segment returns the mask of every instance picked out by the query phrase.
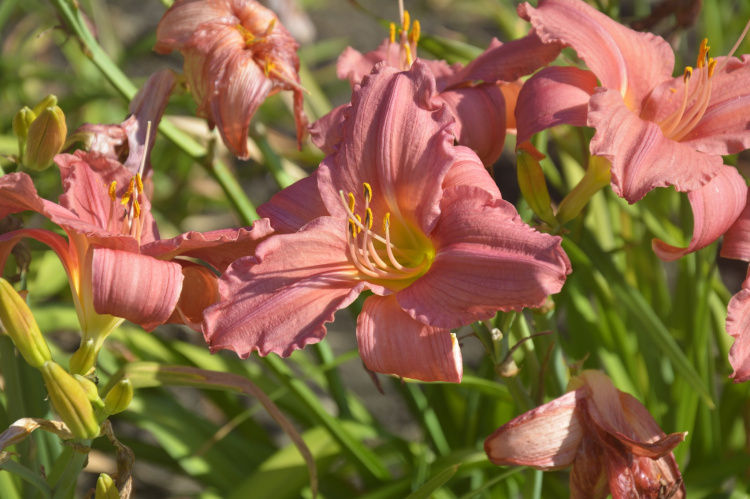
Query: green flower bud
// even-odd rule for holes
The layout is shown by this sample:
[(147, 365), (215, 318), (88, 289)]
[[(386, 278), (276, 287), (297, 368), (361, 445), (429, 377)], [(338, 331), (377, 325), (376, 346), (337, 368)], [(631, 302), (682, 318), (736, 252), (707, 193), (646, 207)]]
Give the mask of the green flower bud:
[(25, 107), (18, 111), (14, 117), (12, 124), (13, 132), (18, 141), (18, 161), (22, 163), (28, 134), (29, 128), (36, 117), (36, 115), (32, 110), (27, 107)]
[(55, 362), (49, 361), (42, 366), (41, 372), (53, 406), (64, 422), (75, 436), (82, 439), (92, 439), (99, 435), (99, 426), (86, 389), (71, 375)]
[(51, 354), (47, 344), (39, 329), (37, 324), (29, 308), (24, 300), (7, 280), (0, 278), (0, 322), (18, 350), (29, 365), (37, 369), (41, 368), (45, 362), (51, 360)]
[(45, 108), (51, 107), (55, 107), (57, 104), (57, 99), (55, 95), (49, 94), (36, 104), (33, 109), (35, 116), (39, 116)]
[(93, 339), (88, 339), (81, 344), (79, 348), (71, 357), (69, 364), (69, 371), (73, 374), (87, 375), (94, 365), (98, 354), (98, 350)]
[(109, 415), (116, 414), (123, 411), (128, 408), (132, 400), (134, 393), (133, 385), (130, 380), (124, 379), (117, 383), (109, 392), (105, 397), (104, 402), (104, 410)]
[(611, 178), (611, 163), (606, 158), (595, 156), (591, 156), (589, 162), (588, 168), (580, 182), (570, 191), (560, 204), (557, 216), (558, 221), (562, 225), (577, 217), (585, 206), (596, 193), (604, 187), (610, 184)]
[(77, 380), (84, 390), (96, 414), (104, 408), (104, 403), (99, 396), (97, 386), (94, 382), (87, 378), (78, 374), (74, 374), (73, 377)]
[(527, 202), (536, 215), (543, 221), (552, 227), (558, 225), (551, 206), (551, 201), (547, 187), (545, 177), (539, 161), (545, 157), (528, 144), (528, 147), (533, 150), (527, 150), (523, 148), (517, 149), (517, 173), (519, 186), (522, 193)]
[(119, 493), (112, 478), (107, 474), (101, 473), (97, 481), (96, 488), (95, 499), (119, 499)]
[(51, 166), (55, 155), (61, 151), (65, 143), (67, 132), (67, 128), (64, 114), (58, 106), (44, 108), (34, 121), (30, 124), (22, 164), (30, 170), (41, 171)]

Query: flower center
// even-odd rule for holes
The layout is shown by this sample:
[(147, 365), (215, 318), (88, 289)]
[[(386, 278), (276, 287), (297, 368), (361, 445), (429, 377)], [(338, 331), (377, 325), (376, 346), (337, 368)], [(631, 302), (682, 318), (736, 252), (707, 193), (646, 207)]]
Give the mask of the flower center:
[[(417, 55), (417, 47), (421, 31), (420, 23), (416, 19), (412, 24), (408, 11), (403, 10), (400, 28), (396, 28), (395, 22), (390, 24), (390, 44), (396, 43), (397, 34), (399, 38), (399, 60), (395, 65), (402, 70), (409, 70), (412, 64)], [(390, 59), (390, 49), (386, 59), (389, 64), (394, 64)]]
[(390, 212), (385, 214), (382, 225), (382, 237), (373, 230), (373, 215), (370, 205), (372, 190), (370, 184), (364, 182), (364, 218), (355, 212), (355, 196), (349, 192), (348, 201), (343, 191), (339, 191), (341, 201), (348, 214), (347, 240), (352, 261), (360, 272), (372, 279), (386, 281), (388, 288), (403, 289), (427, 271), (435, 257), (435, 252), (429, 240), (413, 233), (404, 221), (401, 224), (399, 241), (408, 241), (399, 248), (392, 239), (392, 231), (398, 229), (392, 224)]

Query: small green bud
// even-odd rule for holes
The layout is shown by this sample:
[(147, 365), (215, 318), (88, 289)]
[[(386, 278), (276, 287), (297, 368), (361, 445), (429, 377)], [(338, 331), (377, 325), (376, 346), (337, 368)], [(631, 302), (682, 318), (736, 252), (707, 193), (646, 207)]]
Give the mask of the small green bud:
[(109, 392), (105, 397), (104, 402), (104, 410), (109, 415), (116, 414), (127, 409), (131, 402), (134, 394), (134, 390), (133, 385), (130, 380), (124, 379), (117, 383)]
[(12, 124), (13, 132), (18, 141), (18, 161), (22, 163), (25, 150), (29, 128), (36, 117), (36, 115), (32, 110), (27, 107), (24, 107), (15, 114)]
[(98, 354), (98, 350), (93, 339), (88, 339), (82, 343), (78, 349), (71, 357), (69, 363), (69, 371), (73, 374), (87, 375), (94, 365)]
[(51, 107), (55, 107), (57, 104), (57, 99), (55, 95), (49, 94), (41, 100), (34, 106), (33, 111), (36, 116), (39, 116), (45, 108)]
[(27, 363), (36, 369), (40, 369), (47, 361), (51, 360), (51, 354), (48, 346), (28, 306), (24, 300), (7, 280), (0, 278), (0, 322)]
[(522, 193), (527, 202), (537, 216), (543, 221), (552, 227), (558, 225), (551, 206), (551, 201), (543, 170), (538, 160), (545, 158), (529, 144), (526, 144), (526, 148), (522, 147), (517, 150), (517, 173), (519, 186)]
[(99, 425), (96, 418), (86, 390), (78, 381), (58, 364), (52, 361), (48, 361), (40, 369), (53, 406), (64, 422), (75, 436), (82, 439), (92, 439), (99, 435)]
[(87, 378), (78, 374), (74, 374), (73, 377), (77, 380), (84, 390), (97, 416), (98, 416), (100, 411), (104, 409), (104, 403), (99, 396), (97, 386), (94, 382)]
[(119, 493), (112, 478), (107, 474), (101, 473), (97, 481), (96, 488), (95, 499), (119, 499)]
[(58, 106), (44, 108), (34, 121), (30, 125), (24, 153), (22, 163), (26, 168), (36, 171), (41, 171), (51, 166), (54, 158), (63, 148), (67, 135), (67, 128), (64, 114)]
[(611, 163), (605, 158), (597, 156), (591, 156), (588, 167), (582, 179), (568, 194), (561, 202), (558, 210), (557, 217), (560, 224), (563, 225), (577, 217), (593, 196), (601, 189), (610, 184), (611, 178)]

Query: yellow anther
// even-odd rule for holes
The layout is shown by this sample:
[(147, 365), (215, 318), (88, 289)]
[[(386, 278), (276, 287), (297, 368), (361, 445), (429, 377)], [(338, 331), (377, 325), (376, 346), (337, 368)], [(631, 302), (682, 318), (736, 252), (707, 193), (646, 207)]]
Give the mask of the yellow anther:
[(364, 190), (364, 195), (365, 201), (369, 203), (372, 198), (372, 190), (370, 184), (365, 182), (364, 184), (363, 182)]
[(367, 226), (367, 230), (372, 228), (373, 221), (373, 217), (371, 209), (369, 207), (366, 209), (365, 218), (365, 225)]
[(413, 27), (411, 32), (409, 35), (409, 41), (416, 44), (419, 40), (421, 33), (421, 28), (420, 24), (418, 20), (413, 21)]
[(406, 61), (408, 66), (411, 66), (413, 62), (413, 58), (410, 46), (407, 43), (404, 47), (406, 55)]
[(130, 181), (129, 185), (125, 193), (122, 198), (121, 203), (122, 205), (126, 205), (129, 202), (135, 187), (135, 180), (133, 176)]
[(353, 193), (350, 192), (349, 195), (349, 210), (353, 213), (355, 206), (355, 198), (353, 194)]
[(356, 218), (359, 223), (359, 226), (355, 227), (357, 228), (357, 233), (361, 232), (361, 227), (362, 220), (361, 218), (358, 214), (354, 216), (356, 217)]
[(271, 19), (265, 33), (266, 36), (270, 35), (274, 28), (276, 23), (276, 19), (275, 17)]
[(275, 65), (270, 59), (270, 57), (267, 57), (265, 63), (264, 72), (266, 77), (267, 77), (271, 74), (269, 73), (275, 69)]
[(109, 196), (112, 201), (116, 201), (116, 186), (117, 182), (113, 180), (111, 184), (110, 184), (108, 192), (109, 192)]
[(407, 10), (404, 10), (403, 19), (403, 31), (408, 32), (410, 25), (410, 16)]
[(355, 239), (357, 235), (357, 227), (355, 223), (352, 219), (349, 219), (349, 228), (353, 239)]
[(705, 64), (707, 55), (710, 48), (707, 44), (708, 41), (707, 38), (704, 38), (701, 43), (699, 50), (699, 54), (697, 58), (696, 66), (701, 69)]
[(136, 174), (135, 178), (135, 182), (137, 189), (137, 191), (139, 194), (143, 192), (143, 186), (142, 179), (140, 175), (141, 174)]
[(685, 69), (683, 77), (683, 81), (686, 83), (688, 82), (692, 75), (693, 69), (692, 67), (688, 66)]
[(383, 231), (384, 233), (388, 232), (390, 224), (390, 214), (388, 211), (385, 216), (383, 220)]
[(390, 23), (390, 28), (389, 26), (390, 33), (389, 35), (390, 43), (395, 43), (396, 32), (396, 28), (395, 23)]
[(676, 93), (676, 89), (675, 88), (671, 88), (668, 90), (672, 93)]
[(134, 198), (133, 201), (133, 206), (134, 216), (136, 219), (139, 218), (140, 214), (140, 205), (137, 199)]
[(708, 78), (712, 77), (716, 66), (716, 62), (717, 61), (712, 58), (711, 57), (708, 61)]
[(246, 45), (252, 44), (256, 36), (249, 30), (239, 23), (234, 26), (240, 33), (245, 41)]

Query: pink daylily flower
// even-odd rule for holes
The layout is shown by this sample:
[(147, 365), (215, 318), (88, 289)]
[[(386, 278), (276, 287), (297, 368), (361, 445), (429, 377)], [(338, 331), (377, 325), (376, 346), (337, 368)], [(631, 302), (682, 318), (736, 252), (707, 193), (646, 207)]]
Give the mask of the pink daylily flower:
[[(453, 132), (459, 144), (467, 146), (475, 151), (486, 166), (490, 166), (499, 158), (503, 148), (507, 129), (515, 130), (514, 110), (516, 98), (521, 84), (519, 78), (532, 73), (556, 58), (561, 48), (555, 44), (544, 43), (532, 32), (526, 37), (506, 43), (493, 39), (486, 51), (465, 67), (459, 63), (449, 65), (443, 60), (421, 60), (435, 76), (438, 92), (436, 96), (438, 102), (446, 104), (456, 120)], [(363, 54), (349, 46), (340, 56), (337, 63), (337, 72), (339, 79), (348, 79), (353, 88), (379, 63), (384, 61), (406, 71), (416, 57), (419, 29), (417, 24), (407, 35), (408, 28), (402, 31), (401, 42), (386, 38), (376, 50)], [(326, 135), (331, 126), (324, 120), (311, 129), (313, 141), (327, 153), (332, 152), (323, 145), (331, 143)]]
[(545, 471), (572, 467), (570, 479), (571, 499), (605, 499), (610, 493), (613, 499), (627, 499), (633, 497), (657, 499), (685, 497), (684, 484), (672, 451), (685, 437), (687, 433), (665, 434), (642, 404), (632, 396), (617, 390), (607, 376), (597, 371), (585, 371), (571, 380), (567, 394), (519, 416), (502, 426), (486, 439), (484, 447), (490, 461), (499, 466), (515, 465), (528, 466)]
[[(677, 248), (655, 239), (653, 249), (662, 260), (673, 260), (708, 245), (726, 231), (742, 210), (747, 190), (746, 183), (733, 167), (724, 165), (722, 155), (734, 154), (750, 147), (750, 56), (709, 58), (706, 42), (701, 45), (696, 66), (673, 78), (674, 55), (668, 43), (657, 35), (636, 32), (614, 21), (581, 0), (540, 0), (537, 9), (526, 3), (519, 6), (518, 15), (532, 23), (534, 30), (543, 41), (572, 47), (592, 72), (571, 67), (544, 69), (529, 79), (520, 94), (517, 109), (519, 145), (540, 130), (562, 123), (595, 128), (596, 132), (590, 144), (591, 154), (605, 157), (611, 162), (612, 189), (632, 204), (656, 187), (673, 186), (680, 192), (689, 192), (697, 226), (702, 224), (702, 230), (695, 230), (688, 248)], [(704, 223), (708, 215), (712, 223)]]
[(271, 232), (268, 221), (260, 221), (251, 229), (230, 229), (204, 233), (190, 232), (172, 239), (161, 240), (150, 212), (150, 204), (139, 186), (141, 180), (121, 164), (98, 154), (78, 152), (58, 155), (55, 160), (60, 168), (64, 192), (58, 205), (39, 197), (30, 177), (24, 173), (14, 173), (0, 177), (0, 218), (12, 213), (30, 211), (42, 214), (65, 231), (67, 239), (49, 230), (34, 228), (16, 230), (0, 235), (0, 269), (4, 268), (8, 255), (20, 238), (31, 237), (50, 246), (60, 258), (68, 277), (82, 332), (82, 343), (94, 338), (97, 351), (107, 335), (126, 318), (150, 331), (158, 325), (171, 320), (185, 323), (200, 331), (203, 309), (218, 300), (218, 283), (214, 272), (195, 263), (174, 258), (180, 255), (199, 258), (222, 272), (235, 258), (251, 253), (258, 241)]
[(298, 144), (300, 148), (306, 132), (307, 120), (303, 110), (303, 96), (298, 73), (299, 61), (296, 51), (299, 45), (284, 27), (273, 12), (253, 0), (177, 0), (165, 13), (157, 28), (157, 41), (154, 50), (165, 55), (175, 50), (180, 51), (185, 58), (184, 71), (191, 91), (198, 105), (198, 115), (208, 120), (211, 127), (216, 126), (229, 150), (241, 159), (248, 159), (247, 137), (250, 120), (265, 98), (282, 90), (293, 91)]
[(294, 350), (322, 340), (335, 311), (351, 304), (364, 289), (375, 293), (365, 301), (356, 325), (360, 354), (369, 370), (428, 381), (461, 381), (462, 365), (457, 340), (450, 330), (494, 315), (497, 310), (512, 310), (541, 305), (549, 294), (559, 292), (571, 267), (560, 245), (560, 238), (537, 232), (522, 222), (513, 206), (499, 198), (501, 194), (477, 157), (469, 148), (453, 145), (451, 114), (433, 98), (437, 91), (431, 71), (418, 60), (406, 73), (385, 65), (363, 79), (360, 87), (355, 90), (351, 107), (343, 111), (342, 140), (313, 175), (288, 187), (258, 209), (278, 232), (257, 246), (255, 256), (235, 261), (220, 280), (221, 302), (205, 310), (204, 333), (212, 351), (232, 349), (245, 359), (255, 349), (262, 355), (274, 352), (286, 357)]

